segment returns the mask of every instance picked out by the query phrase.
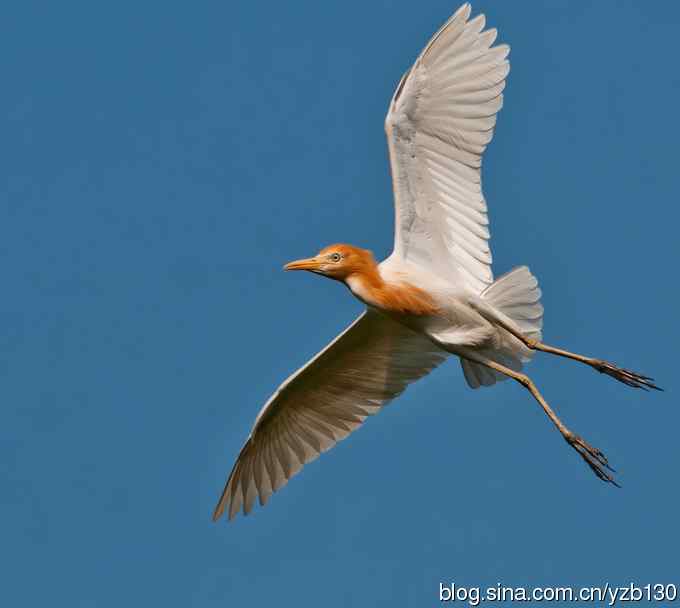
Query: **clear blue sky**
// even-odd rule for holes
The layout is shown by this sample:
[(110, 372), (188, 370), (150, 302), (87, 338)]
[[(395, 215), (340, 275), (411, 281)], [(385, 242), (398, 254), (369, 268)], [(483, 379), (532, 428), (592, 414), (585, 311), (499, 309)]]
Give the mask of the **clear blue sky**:
[(6, 606), (435, 606), (439, 581), (471, 585), (579, 585), (678, 582), (680, 417), (677, 400), (678, 288), (680, 93), (677, 46), (680, 4), (669, 2), (474, 2), (511, 47), (512, 68), (496, 136), (485, 158), (484, 188), (489, 203), (496, 274), (526, 262), (539, 278), (544, 293), (546, 342), (605, 358), (654, 376), (669, 391), (645, 395), (568, 361), (539, 357), (528, 370), (567, 424), (610, 456), (624, 489), (602, 484), (567, 446), (523, 388), (511, 383), (475, 392), (466, 387), (457, 361), (446, 364), (344, 442), (309, 466), (262, 509), (229, 525), (210, 523), (212, 508), (259, 407), (283, 378), (317, 351), (361, 310), (342, 287), (309, 274), (283, 274), (282, 263), (342, 240), (388, 255), (392, 238), (392, 202), (382, 122), (389, 98), (400, 76), (436, 28), (457, 8), (457, 1), (250, 2), (11, 3), (0, 21), (1, 126), (0, 471), (1, 603)]

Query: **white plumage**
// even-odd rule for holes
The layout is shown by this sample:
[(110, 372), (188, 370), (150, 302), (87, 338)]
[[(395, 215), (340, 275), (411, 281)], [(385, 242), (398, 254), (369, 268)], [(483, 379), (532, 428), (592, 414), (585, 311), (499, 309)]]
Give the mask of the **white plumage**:
[(470, 4), (460, 8), (430, 41), (400, 84), (391, 102), (385, 124), (390, 153), (396, 212), (395, 257), (429, 268), (456, 285), (466, 285), (477, 295), (492, 282), (487, 211), (481, 187), (481, 162), (483, 152), (492, 138), (497, 113), (502, 106), (505, 78), (509, 71), (508, 46), (491, 47), (496, 37), (496, 29), (481, 32), (485, 22), (483, 14), (469, 21)]
[(257, 496), (263, 506), (271, 494), (282, 486), (306, 464), (316, 458), (361, 425), (367, 416), (377, 413), (382, 406), (399, 395), (407, 385), (425, 375), (447, 358), (447, 354), (424, 337), (374, 311), (366, 311), (329, 345), (283, 383), (262, 409), (256, 420), (251, 436), (242, 449), (225, 491), (229, 498), (229, 518), (233, 517), (243, 505), (245, 514), (250, 511)]
[(434, 36), (400, 82), (391, 101), (385, 123), (395, 198), (395, 243), (392, 255), (377, 266), (369, 252), (349, 245), (331, 245), (312, 258), (289, 263), (285, 269), (311, 271), (345, 283), (368, 309), (323, 350), (282, 384), (259, 413), (229, 477), (214, 514), (215, 520), (226, 510), (230, 520), (242, 509), (248, 515), (257, 499), (263, 504), (307, 463), (358, 428), (364, 420), (400, 394), (411, 383), (424, 376), (452, 354), (460, 357), (465, 379), (472, 388), (490, 385), (509, 376), (528, 388), (569, 444), (577, 451), (599, 478), (613, 483), (605, 456), (573, 433), (559, 420), (521, 368), (536, 349), (577, 360), (637, 388), (656, 388), (649, 378), (598, 360), (541, 344), (543, 313), (537, 279), (523, 265), (493, 281), (486, 203), (481, 188), (482, 155), (492, 137), (509, 67), (507, 45), (493, 46), (497, 30), (484, 30), (484, 15), (470, 19), (470, 4), (464, 4)]

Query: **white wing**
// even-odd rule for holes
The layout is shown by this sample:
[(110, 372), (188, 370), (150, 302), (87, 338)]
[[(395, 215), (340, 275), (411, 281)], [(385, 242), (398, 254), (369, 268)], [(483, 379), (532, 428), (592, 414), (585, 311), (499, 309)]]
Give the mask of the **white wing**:
[(384, 405), (402, 393), (406, 386), (424, 376), (447, 358), (448, 354), (424, 337), (376, 312), (367, 311), (310, 361), (283, 383), (258, 414), (253, 428), (235, 463), (213, 516), (215, 521), (227, 510), (231, 520), (243, 506), (244, 515), (250, 512), (257, 496), (263, 506), (272, 493), (280, 488), (307, 463), (316, 458), (361, 425), (367, 416), (374, 414)]
[(502, 94), (509, 69), (507, 44), (491, 48), (496, 36), (495, 28), (484, 32), (485, 18), (480, 15), (469, 21), (470, 5), (465, 3), (430, 41), (410, 70), (402, 79), (391, 102), (385, 125), (388, 140), (396, 208), (395, 247), (391, 258), (409, 261), (433, 270), (450, 281), (465, 285), (479, 293), (492, 282), (491, 259), (486, 205), (481, 188), (481, 161), (484, 150), (492, 138), (497, 113), (502, 105)]

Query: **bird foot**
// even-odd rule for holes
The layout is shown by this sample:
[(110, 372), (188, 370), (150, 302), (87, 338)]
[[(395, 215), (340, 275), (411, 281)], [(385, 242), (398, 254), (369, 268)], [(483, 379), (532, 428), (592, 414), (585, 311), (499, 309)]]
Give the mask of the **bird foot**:
[(609, 472), (616, 472), (609, 464), (608, 460), (601, 450), (593, 447), (580, 437), (572, 433), (569, 433), (563, 437), (579, 454), (588, 465), (598, 478), (617, 487), (621, 487)]
[(660, 391), (664, 390), (653, 383), (653, 378), (622, 368), (616, 366), (603, 360), (594, 360), (591, 364), (593, 368), (600, 372), (610, 376), (623, 383), (634, 388), (640, 388), (644, 390), (652, 389)]

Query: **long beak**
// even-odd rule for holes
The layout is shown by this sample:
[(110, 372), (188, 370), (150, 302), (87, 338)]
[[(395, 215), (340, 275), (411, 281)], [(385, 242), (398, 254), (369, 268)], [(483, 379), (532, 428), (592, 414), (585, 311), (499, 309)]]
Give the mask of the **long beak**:
[(283, 267), (285, 271), (296, 270), (302, 270), (315, 271), (319, 270), (321, 263), (315, 256), (311, 258), (296, 260), (291, 262), (287, 264)]

